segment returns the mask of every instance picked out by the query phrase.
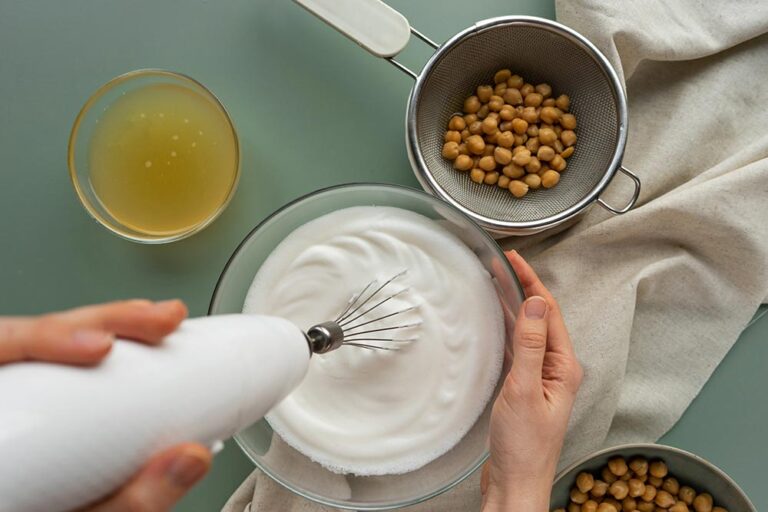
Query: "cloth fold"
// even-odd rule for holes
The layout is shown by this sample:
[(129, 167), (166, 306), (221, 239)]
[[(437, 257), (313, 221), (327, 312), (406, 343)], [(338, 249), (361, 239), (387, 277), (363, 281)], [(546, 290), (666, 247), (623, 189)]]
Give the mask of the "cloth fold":
[[(629, 102), (629, 137), (624, 164), (642, 178), (643, 188), (638, 207), (623, 216), (613, 216), (596, 206), (574, 225), (527, 238), (502, 240), (504, 248), (515, 248), (528, 258), (560, 303), (586, 374), (561, 458), (561, 466), (603, 446), (627, 442), (653, 442), (673, 426), (719, 364), (768, 293), (768, 90), (764, 85), (768, 63), (768, 3), (759, 0), (712, 3), (701, 0), (681, 0), (676, 2), (619, 0), (607, 4), (598, 0), (557, 0), (557, 20), (584, 34), (604, 52), (624, 80)], [(223, 509), (227, 512), (260, 511), (307, 512), (334, 510), (295, 496), (256, 470), (239, 488)], [(480, 508), (479, 473), (446, 494), (406, 510), (417, 512), (463, 512)], [(631, 184), (619, 174), (603, 197), (611, 204), (622, 205), (631, 192)]]

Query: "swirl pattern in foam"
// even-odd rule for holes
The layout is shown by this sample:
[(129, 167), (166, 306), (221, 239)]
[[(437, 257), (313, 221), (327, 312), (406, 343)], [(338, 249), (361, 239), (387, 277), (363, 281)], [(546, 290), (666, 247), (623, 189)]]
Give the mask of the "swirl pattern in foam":
[(406, 268), (408, 273), (387, 287), (393, 293), (406, 286), (408, 290), (370, 314), (374, 318), (415, 305), (420, 307), (399, 317), (398, 323), (421, 323), (398, 333), (397, 337), (419, 338), (395, 351), (374, 351), (346, 346), (324, 355), (313, 355), (308, 374), (300, 386), (266, 416), (272, 428), (290, 445), (332, 471), (362, 475), (397, 474), (415, 470), (452, 449), (471, 428), (491, 398), (500, 375), (504, 349), (504, 321), (494, 285), (480, 261), (458, 238), (434, 221), (412, 212), (390, 207), (352, 207), (324, 215), (293, 231), (273, 252), (257, 273), (244, 304), (244, 312), (283, 316), (303, 328), (338, 317), (350, 298), (374, 278), (382, 282)]

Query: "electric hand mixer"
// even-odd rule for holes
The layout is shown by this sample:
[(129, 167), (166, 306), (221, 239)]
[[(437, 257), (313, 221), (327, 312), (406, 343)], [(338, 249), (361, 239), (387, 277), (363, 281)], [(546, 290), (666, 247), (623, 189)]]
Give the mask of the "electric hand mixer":
[(382, 306), (408, 289), (389, 294), (384, 289), (406, 272), (402, 272), (381, 284), (374, 280), (352, 298), (337, 319), (315, 325), (305, 333), (289, 321), (275, 317), (251, 315), (225, 315), (187, 320), (157, 348), (118, 339), (106, 360), (96, 367), (84, 368), (40, 363), (19, 363), (0, 368), (0, 511), (38, 512), (42, 510), (69, 510), (93, 501), (122, 485), (152, 454), (184, 441), (196, 441), (217, 448), (222, 440), (256, 422), (300, 384), (307, 371), (311, 354), (322, 354), (347, 346), (370, 350), (395, 350), (416, 338), (395, 338), (388, 335), (419, 324), (397, 322), (397, 317), (419, 306), (382, 314)]

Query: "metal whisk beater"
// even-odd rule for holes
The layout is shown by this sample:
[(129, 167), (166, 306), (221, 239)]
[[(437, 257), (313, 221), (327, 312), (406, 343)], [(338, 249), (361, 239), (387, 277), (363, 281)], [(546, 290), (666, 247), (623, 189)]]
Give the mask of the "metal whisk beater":
[[(399, 346), (391, 344), (403, 344), (416, 341), (418, 337), (401, 338), (389, 337), (397, 331), (419, 326), (422, 322), (401, 323), (393, 325), (377, 324), (417, 309), (418, 305), (412, 306), (368, 320), (367, 315), (392, 300), (408, 291), (407, 287), (388, 295), (381, 292), (394, 281), (406, 274), (408, 270), (403, 270), (377, 287), (377, 280), (373, 280), (358, 293), (352, 296), (346, 307), (335, 320), (317, 324), (308, 329), (306, 336), (312, 353), (322, 354), (346, 346), (350, 346), (372, 350), (399, 350)], [(380, 343), (390, 344), (387, 346)]]

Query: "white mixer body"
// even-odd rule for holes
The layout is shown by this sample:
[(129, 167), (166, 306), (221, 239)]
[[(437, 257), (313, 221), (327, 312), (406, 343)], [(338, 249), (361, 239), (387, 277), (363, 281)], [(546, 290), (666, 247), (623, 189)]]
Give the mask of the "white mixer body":
[(281, 318), (252, 315), (224, 315), (187, 320), (157, 348), (118, 339), (108, 357), (97, 367), (83, 368), (42, 363), (20, 363), (0, 367), (0, 512), (34, 512), (72, 509), (87, 504), (119, 487), (155, 453), (182, 442), (195, 441), (211, 446), (260, 419), (301, 382), (308, 368), (310, 354), (306, 339), (298, 327)]

